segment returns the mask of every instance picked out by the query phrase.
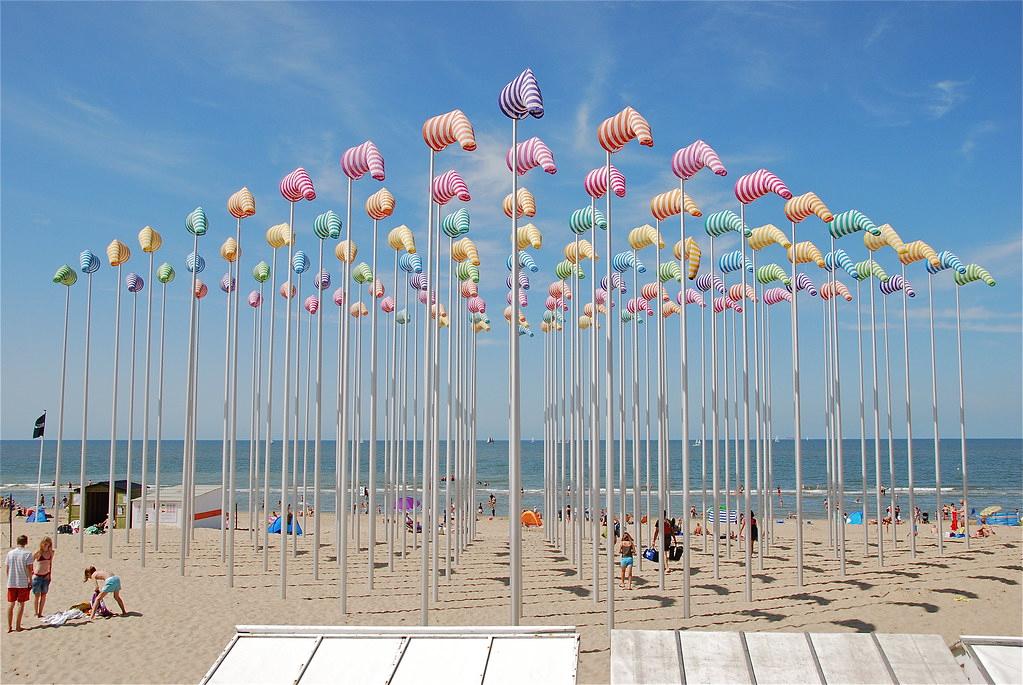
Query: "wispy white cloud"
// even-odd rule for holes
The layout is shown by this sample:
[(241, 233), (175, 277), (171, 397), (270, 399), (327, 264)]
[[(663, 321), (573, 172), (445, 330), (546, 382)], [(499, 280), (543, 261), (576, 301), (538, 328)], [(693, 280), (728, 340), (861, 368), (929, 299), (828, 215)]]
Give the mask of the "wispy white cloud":
[(980, 140), (998, 129), (997, 125), (991, 121), (983, 121), (970, 128), (966, 135), (960, 148), (961, 154), (968, 159), (972, 159), (974, 153)]
[(195, 194), (200, 190), (200, 184), (182, 170), (196, 165), (194, 140), (188, 140), (167, 131), (157, 131), (151, 126), (140, 127), (122, 120), (105, 108), (72, 96), (62, 98), (69, 107), (64, 107), (15, 92), (6, 92), (4, 106), (5, 123), (13, 129), (44, 139), (67, 153), (78, 156), (91, 164), (131, 177), (144, 178), (165, 189)]
[(966, 99), (965, 87), (968, 82), (946, 79), (932, 84), (930, 91), (930, 101), (925, 108), (935, 118), (941, 118), (947, 114)]
[(597, 52), (595, 60), (592, 64), (592, 69), (589, 81), (583, 90), (582, 96), (576, 109), (574, 118), (575, 132), (573, 143), (575, 152), (581, 155), (591, 154), (593, 145), (592, 132), (598, 124), (593, 118), (593, 111), (599, 106), (601, 99), (601, 94), (606, 91), (607, 83), (614, 64), (608, 52)]
[(905, 88), (884, 84), (869, 91), (853, 92), (851, 96), (854, 102), (884, 126), (905, 126), (920, 118), (941, 119), (967, 101), (967, 86), (971, 82), (945, 79), (923, 87)]
[(893, 26), (893, 20), (892, 15), (886, 14), (879, 18), (872, 30), (868, 33), (864, 43), (864, 48), (868, 49), (873, 47)]

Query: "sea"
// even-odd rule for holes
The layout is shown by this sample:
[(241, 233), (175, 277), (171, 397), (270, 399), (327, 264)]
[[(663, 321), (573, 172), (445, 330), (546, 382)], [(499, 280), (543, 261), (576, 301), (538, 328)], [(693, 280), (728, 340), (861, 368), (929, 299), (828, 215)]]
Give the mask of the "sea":
[[(995, 504), (1010, 513), (1023, 507), (1023, 440), (970, 438), (967, 442), (969, 506), (977, 511)], [(48, 504), (53, 493), (56, 447), (54, 441), (44, 443), (42, 479), (38, 479), (39, 441), (0, 441), (0, 496), (11, 496), (26, 506), (33, 502), (39, 481)], [(508, 445), (506, 441), (478, 441), (478, 499), (484, 503), (492, 492), (497, 499), (499, 515), (508, 513)], [(825, 441), (804, 439), (802, 446), (804, 516), (823, 517), (826, 496)], [(793, 440), (772, 441), (775, 513), (779, 518), (794, 509), (795, 477)], [(881, 482), (887, 490), (894, 484), (898, 504), (908, 506), (908, 464), (906, 439), (881, 440)], [(914, 439), (912, 446), (916, 506), (934, 512), (936, 498), (933, 439)], [(523, 507), (543, 510), (543, 441), (526, 439), (522, 443)], [(690, 445), (690, 487), (694, 506), (709, 506), (713, 467), (710, 442)], [(941, 439), (940, 446), (943, 502), (958, 502), (962, 497), (963, 480), (960, 439)], [(863, 491), (859, 438), (843, 441), (844, 485), (843, 510), (860, 510)], [(196, 447), (196, 483), (220, 485), (223, 448), (222, 440), (198, 440)], [(160, 484), (181, 484), (183, 441), (163, 440), (160, 446)], [(97, 482), (109, 479), (110, 440), (87, 441), (86, 482)], [(321, 510), (334, 511), (335, 442), (323, 441), (321, 448)], [(315, 449), (313, 441), (299, 441), (297, 453), (289, 462), (290, 477), (294, 475), (291, 464), (296, 462), (300, 502), (303, 480), (311, 506)], [(248, 506), (250, 441), (241, 438), (236, 449), (237, 506), (244, 511)], [(62, 447), (61, 483), (79, 483), (81, 442), (65, 440)], [(668, 442), (672, 509), (680, 511), (682, 482), (681, 442)], [(651, 487), (656, 495), (656, 441), (639, 443), (641, 486), (645, 485), (649, 453)], [(279, 502), (281, 442), (274, 441), (271, 451), (271, 502)], [(872, 510), (876, 475), (872, 439), (867, 441), (867, 480), (868, 516)], [(115, 479), (126, 478), (128, 441), (117, 441), (115, 452)], [(132, 481), (141, 482), (141, 440), (132, 442)], [(367, 441), (359, 444), (360, 486), (368, 483)], [(735, 475), (742, 467), (741, 443), (739, 465), (735, 465), (735, 442), (729, 445), (730, 486), (735, 493)], [(625, 441), (626, 478), (631, 499), (633, 446), (630, 440)], [(155, 483), (155, 440), (149, 446), (147, 484)], [(421, 445), (409, 443), (406, 458), (410, 476), (414, 453), (420, 469)], [(384, 443), (378, 443), (378, 483), (382, 483)], [(724, 484), (724, 443), (719, 446), (720, 484)], [(440, 474), (444, 474), (445, 447), (442, 441)], [(621, 445), (614, 443), (616, 465)], [(890, 474), (890, 458), (894, 465), (894, 481)], [(751, 481), (755, 482), (755, 466), (751, 466)], [(600, 459), (603, 485), (603, 454)], [(705, 486), (706, 500), (700, 499)]]

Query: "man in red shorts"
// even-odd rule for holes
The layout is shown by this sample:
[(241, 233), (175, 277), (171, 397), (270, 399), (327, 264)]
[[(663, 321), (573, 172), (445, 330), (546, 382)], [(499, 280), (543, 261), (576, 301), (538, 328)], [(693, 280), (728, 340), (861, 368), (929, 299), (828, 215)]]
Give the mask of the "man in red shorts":
[[(25, 604), (30, 596), (30, 580), (32, 576), (33, 557), (31, 552), (26, 549), (29, 540), (26, 535), (20, 535), (17, 539), (17, 546), (9, 551), (6, 558), (8, 611), (7, 609), (8, 634), (16, 629), (18, 632), (23, 631), (22, 620)], [(13, 621), (15, 604), (18, 605), (16, 628)]]

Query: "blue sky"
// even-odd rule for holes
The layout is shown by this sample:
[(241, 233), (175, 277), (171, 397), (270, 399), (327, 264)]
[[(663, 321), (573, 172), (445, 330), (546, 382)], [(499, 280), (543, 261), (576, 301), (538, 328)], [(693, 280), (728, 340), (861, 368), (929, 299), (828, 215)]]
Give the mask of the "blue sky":
[[(537, 324), (552, 268), (569, 238), (567, 215), (587, 202), (580, 181), (604, 156), (594, 140), (597, 123), (629, 104), (652, 124), (655, 148), (629, 147), (614, 160), (629, 179), (629, 196), (615, 205), (614, 248), (623, 249), (626, 229), (649, 221), (648, 198), (674, 186), (668, 162), (673, 151), (699, 137), (713, 144), (730, 170), (729, 178), (703, 177), (686, 187), (705, 212), (736, 207), (731, 187), (740, 174), (766, 165), (796, 192), (815, 191), (836, 211), (854, 207), (896, 227), (906, 240), (920, 238), (987, 266), (1001, 284), (994, 291), (975, 284), (963, 291), (971, 435), (1020, 436), (1021, 260), (1021, 9), (1018, 3), (429, 4), (4, 3), (2, 10), (2, 305), (3, 438), (28, 438), (32, 420), (43, 407), (56, 412), (64, 289), (49, 282), (54, 269), (88, 247), (100, 254), (114, 236), (133, 246), (131, 268), (145, 272), (134, 235), (147, 223), (163, 232), (161, 258), (181, 267), (191, 246), (182, 221), (196, 204), (206, 207), (212, 227), (202, 246), (213, 282), (225, 271), (215, 251), (234, 226), (224, 206), (229, 193), (247, 184), (256, 196), (258, 214), (244, 223), (243, 274), (270, 253), (261, 236), (267, 226), (288, 219), (276, 182), (299, 164), (312, 174), (320, 199), (298, 208), (299, 245), (312, 253), (311, 219), (328, 208), (344, 212), (344, 184), (336, 161), (343, 150), (370, 137), (387, 159), (387, 185), (399, 202), (392, 224), (408, 223), (424, 246), (427, 151), (419, 132), (424, 118), (459, 107), (473, 120), (480, 146), (477, 152), (444, 151), (436, 169), (458, 168), (472, 190), (473, 232), (484, 257), (484, 290), (497, 326), (484, 344), (480, 435), (504, 436), (504, 246), (509, 227), (498, 206), (511, 185), (503, 161), (510, 138), (509, 123), (496, 108), (497, 91), (526, 65), (535, 69), (548, 115), (522, 125), (523, 136), (539, 135), (552, 147), (560, 169), (554, 177), (535, 171), (523, 181), (538, 197), (537, 223), (546, 235), (527, 315)], [(95, 276), (90, 436), (109, 437), (114, 273), (106, 265)], [(220, 433), (224, 303), (218, 289), (204, 303), (200, 436), (214, 438)], [(170, 288), (167, 436), (181, 435), (187, 305), (184, 278)], [(908, 274), (921, 293), (910, 309), (916, 435), (928, 435), (930, 414), (924, 270), (918, 263)], [(951, 288), (947, 275), (936, 284), (943, 433), (957, 432)], [(80, 434), (84, 281), (74, 287), (66, 435)], [(524, 344), (524, 433), (539, 435), (540, 335)], [(355, 184), (354, 237), (368, 258), (370, 226), (361, 204), (380, 184), (368, 179)], [(855, 328), (852, 308), (843, 312), (843, 350), (848, 404), (854, 405)], [(783, 223), (780, 200), (766, 197), (749, 209), (749, 224)], [(805, 390), (807, 434), (820, 435), (820, 382)], [(804, 377), (813, 380), (821, 365), (816, 344), (803, 344)], [(805, 340), (820, 340), (819, 307), (805, 307)], [(787, 398), (788, 365), (777, 361), (775, 396)], [(773, 342), (781, 359), (789, 341), (779, 313)], [(789, 435), (790, 401), (777, 401), (776, 422)], [(822, 227), (808, 223), (801, 235), (826, 246)], [(901, 327), (892, 326), (892, 352), (901, 351)], [(856, 416), (848, 412), (846, 435), (858, 433)], [(858, 241), (845, 247), (859, 260), (865, 253)], [(127, 385), (126, 322), (121, 381)], [(902, 407), (901, 382), (895, 385), (892, 404)], [(247, 375), (249, 348), (243, 343), (242, 371)], [(891, 372), (901, 379), (901, 354)]]

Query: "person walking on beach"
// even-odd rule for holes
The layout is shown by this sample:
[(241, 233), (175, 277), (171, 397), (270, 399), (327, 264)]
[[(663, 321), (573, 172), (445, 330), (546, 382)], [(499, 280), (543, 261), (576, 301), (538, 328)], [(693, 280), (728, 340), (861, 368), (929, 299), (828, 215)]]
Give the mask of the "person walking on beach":
[(122, 615), (127, 615), (125, 605), (120, 595), (121, 587), (120, 578), (106, 571), (98, 570), (93, 566), (85, 567), (84, 574), (84, 583), (93, 580), (96, 584), (96, 589), (98, 593), (92, 603), (89, 619), (93, 621), (98, 606), (100, 605), (107, 594), (113, 594), (114, 598), (120, 607)]
[(669, 555), (670, 549), (674, 544), (674, 530), (668, 518), (666, 510), (662, 512), (662, 517), (655, 528), (651, 546), (657, 551), (658, 547), (657, 543), (659, 535), (662, 540), (661, 561), (664, 565), (665, 574), (672, 573), (669, 564)]
[(497, 502), (496, 497), (492, 492), (489, 497), (489, 501), (488, 502), (491, 513), (490, 518), (493, 519), (496, 517), (496, 504)]
[[(25, 603), (30, 597), (30, 580), (33, 570), (33, 554), (27, 550), (28, 539), (27, 535), (20, 535), (17, 539), (17, 546), (9, 551), (6, 557), (7, 585), (7, 594), (8, 606), (7, 613), (8, 633), (15, 631), (23, 631), (22, 622)], [(16, 624), (13, 619), (15, 604), (18, 606)]]
[(756, 544), (759, 539), (758, 523), (754, 513), (751, 509), (749, 519), (749, 523), (750, 531), (749, 542), (751, 554), (755, 554), (756, 548)]
[(33, 597), (34, 613), (37, 618), (42, 618), (52, 574), (52, 561), (55, 553), (51, 538), (48, 536), (41, 539), (38, 550), (33, 555), (33, 574), (31, 586)]
[[(632, 584), (634, 559), (636, 552), (636, 546), (629, 532), (625, 532), (619, 545), (621, 576), (620, 588), (630, 590), (634, 588)], [(628, 577), (628, 585), (626, 588), (626, 577)]]

